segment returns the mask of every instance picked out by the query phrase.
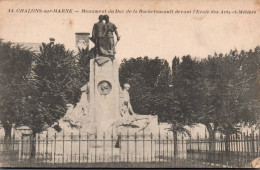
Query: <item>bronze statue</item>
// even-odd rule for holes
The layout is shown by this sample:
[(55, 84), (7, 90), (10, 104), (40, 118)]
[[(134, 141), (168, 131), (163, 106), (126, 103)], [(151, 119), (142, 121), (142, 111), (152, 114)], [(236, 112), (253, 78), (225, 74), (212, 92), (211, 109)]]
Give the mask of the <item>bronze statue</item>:
[[(114, 59), (115, 49), (116, 44), (114, 42), (114, 31), (117, 37), (117, 43), (120, 39), (120, 38), (118, 34), (116, 25), (110, 22), (109, 21), (109, 16), (107, 15), (100, 15), (99, 18), (99, 22), (95, 23), (93, 27), (92, 36), (90, 39), (95, 45), (94, 52), (96, 53), (94, 54), (96, 57), (100, 56), (104, 57), (108, 57), (113, 60)], [(103, 20), (107, 21), (105, 22), (107, 23), (103, 23)]]
[(105, 15), (104, 18), (104, 20), (107, 22), (105, 23), (107, 31), (106, 32), (106, 37), (108, 41), (107, 40), (108, 44), (108, 50), (113, 53), (115, 54), (115, 46), (113, 33), (115, 32), (115, 33), (117, 37), (117, 41), (121, 40), (120, 39), (119, 35), (118, 34), (116, 25), (110, 22), (109, 20), (109, 16), (107, 15)]
[(100, 55), (101, 54), (100, 43), (104, 38), (106, 34), (107, 31), (106, 26), (103, 22), (104, 18), (103, 14), (102, 16), (101, 14), (99, 17), (99, 22), (95, 23), (93, 27), (92, 34), (92, 38), (95, 44), (95, 47), (96, 55)]

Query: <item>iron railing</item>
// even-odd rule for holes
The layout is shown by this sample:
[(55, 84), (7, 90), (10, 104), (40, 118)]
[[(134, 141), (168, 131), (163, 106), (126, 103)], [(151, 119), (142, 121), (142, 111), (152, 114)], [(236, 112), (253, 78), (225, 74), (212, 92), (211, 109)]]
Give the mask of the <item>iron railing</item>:
[(171, 167), (244, 167), (259, 156), (260, 143), (258, 134), (239, 133), (232, 135), (228, 139), (222, 135), (214, 141), (214, 148), (209, 149), (210, 141), (208, 137), (202, 138), (198, 135), (196, 139), (189, 137), (179, 136), (177, 140), (177, 150), (174, 152), (174, 139), (172, 133), (164, 134), (159, 134), (147, 133), (143, 132), (132, 134), (100, 134), (81, 134), (80, 132), (76, 135), (72, 133), (70, 134), (61, 133), (52, 135), (37, 134), (35, 140), (29, 135), (23, 135), (20, 140), (13, 140), (9, 143), (0, 143), (0, 152), (2, 156), (0, 160), (5, 162), (4, 158), (12, 157), (11, 161), (27, 162), (28, 160), (47, 165), (56, 164), (70, 164), (110, 163), (167, 163)]

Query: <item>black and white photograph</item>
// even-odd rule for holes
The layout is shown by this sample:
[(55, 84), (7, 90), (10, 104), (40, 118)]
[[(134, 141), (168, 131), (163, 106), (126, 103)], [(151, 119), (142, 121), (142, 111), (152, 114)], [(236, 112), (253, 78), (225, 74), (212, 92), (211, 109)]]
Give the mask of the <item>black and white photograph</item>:
[(260, 168), (260, 17), (260, 0), (134, 0), (130, 1), (122, 0), (0, 0), (0, 168), (152, 168)]

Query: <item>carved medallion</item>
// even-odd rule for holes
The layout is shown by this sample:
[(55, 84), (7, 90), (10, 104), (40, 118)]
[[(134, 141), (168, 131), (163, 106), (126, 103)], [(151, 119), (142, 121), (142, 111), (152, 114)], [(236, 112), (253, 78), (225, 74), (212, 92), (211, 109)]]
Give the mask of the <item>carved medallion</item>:
[(111, 92), (112, 88), (112, 86), (110, 82), (104, 80), (104, 81), (99, 82), (97, 87), (99, 92), (100, 92), (101, 95), (107, 95)]

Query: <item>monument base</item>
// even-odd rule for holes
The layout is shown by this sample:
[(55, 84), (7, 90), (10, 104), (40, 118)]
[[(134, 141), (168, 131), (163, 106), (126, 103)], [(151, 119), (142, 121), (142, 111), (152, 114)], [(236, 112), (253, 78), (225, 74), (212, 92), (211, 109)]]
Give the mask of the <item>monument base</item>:
[[(59, 124), (66, 133), (78, 133), (79, 129), (83, 133), (102, 135), (104, 134), (118, 136), (116, 135), (122, 134), (135, 135), (135, 133), (144, 132), (148, 134), (154, 133), (155, 134), (159, 133), (158, 118), (157, 116), (135, 114), (131, 109), (130, 98), (128, 92), (130, 85), (122, 90), (119, 84), (118, 65), (117, 60), (112, 60), (106, 57), (98, 57), (90, 60), (90, 75), (89, 82), (81, 88), (82, 93), (80, 101), (79, 101), (74, 108), (71, 104), (66, 114), (59, 122)], [(130, 115), (130, 110), (133, 115)]]

